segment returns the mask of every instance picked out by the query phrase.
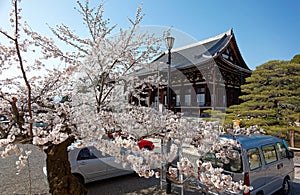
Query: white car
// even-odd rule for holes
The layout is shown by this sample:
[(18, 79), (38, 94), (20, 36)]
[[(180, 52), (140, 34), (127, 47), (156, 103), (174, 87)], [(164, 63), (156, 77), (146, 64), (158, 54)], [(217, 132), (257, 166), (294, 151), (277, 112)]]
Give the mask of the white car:
[(102, 155), (102, 153), (92, 146), (82, 148), (78, 148), (74, 147), (74, 148), (69, 150), (68, 155), (69, 160), (71, 167), (71, 172), (83, 183), (87, 183), (95, 181), (109, 178), (129, 174), (134, 172), (130, 169), (122, 166), (122, 163), (119, 164), (115, 162), (115, 158), (111, 156), (106, 155)]

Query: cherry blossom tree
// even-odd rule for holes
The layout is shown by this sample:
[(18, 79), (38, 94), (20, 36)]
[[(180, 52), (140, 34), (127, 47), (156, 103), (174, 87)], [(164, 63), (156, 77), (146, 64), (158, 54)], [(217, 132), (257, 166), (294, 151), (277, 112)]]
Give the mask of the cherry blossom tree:
[[(135, 71), (145, 67), (145, 62), (152, 62), (154, 57), (158, 55), (161, 38), (151, 34), (139, 33), (138, 27), (142, 19), (141, 8), (138, 9), (135, 20), (130, 20), (131, 26), (127, 31), (121, 30), (117, 36), (108, 36), (115, 26), (107, 27), (108, 21), (100, 22), (103, 17), (103, 6), (98, 7), (96, 12), (88, 8), (88, 0), (85, 5), (79, 4), (79, 13), (83, 15), (84, 21), (90, 33), (91, 41), (84, 41), (63, 25), (51, 30), (61, 40), (70, 45), (75, 46), (84, 58), (75, 79), (76, 85), (73, 89), (72, 103), (72, 116), (77, 125), (77, 129), (80, 133), (80, 138), (88, 143), (93, 142), (100, 151), (116, 157), (116, 160), (128, 165), (141, 176), (146, 177), (162, 174), (174, 182), (183, 184), (183, 180), (177, 181), (178, 175), (172, 173), (179, 171), (187, 174), (185, 179), (198, 179), (198, 169), (201, 163), (194, 161), (194, 166), (190, 166), (191, 162), (187, 163), (187, 159), (181, 158), (178, 168), (166, 168), (162, 171), (155, 172), (152, 168), (160, 168), (161, 163), (170, 164), (177, 156), (178, 146), (191, 142), (192, 138), (198, 136), (201, 141), (201, 145), (197, 147), (199, 154), (203, 155), (217, 139), (220, 132), (217, 123), (208, 124), (193, 120), (188, 120), (170, 111), (159, 112), (154, 109), (128, 104), (128, 95), (134, 96), (139, 99), (145, 88), (149, 89), (160, 81), (160, 75), (140, 79), (135, 76)], [(157, 138), (162, 140), (164, 146), (171, 138), (173, 143), (165, 154), (158, 154), (153, 151), (139, 150), (137, 142), (145, 138)], [(113, 140), (103, 139), (105, 132), (119, 127), (128, 139), (118, 136)], [(231, 181), (225, 186), (213, 189), (221, 190), (228, 189), (233, 191), (248, 190), (248, 188), (240, 183), (235, 183)], [(209, 175), (217, 174), (227, 180), (229, 179), (222, 175), (220, 170), (216, 171), (211, 167)], [(216, 183), (206, 181), (206, 186), (213, 187)], [(105, 27), (97, 28), (97, 24), (105, 24)]]
[[(12, 29), (11, 34), (0, 28), (0, 33), (8, 40), (7, 44), (0, 44), (0, 56), (1, 76), (10, 71), (17, 71), (16, 75), (5, 78), (2, 82), (0, 94), (2, 112), (8, 117), (8, 122), (0, 125), (0, 142), (1, 156), (5, 157), (13, 152), (19, 155), (18, 170), (22, 168), (30, 152), (22, 150), (17, 144), (32, 144), (40, 147), (47, 155), (47, 174), (51, 194), (87, 194), (86, 190), (71, 173), (67, 152), (67, 147), (77, 139), (82, 140), (81, 144), (92, 143), (102, 152), (116, 157), (116, 160), (130, 166), (136, 172), (141, 176), (146, 177), (158, 176), (162, 174), (170, 180), (182, 184), (189, 179), (198, 180), (210, 189), (221, 191), (230, 190), (236, 192), (251, 189), (238, 182), (233, 182), (231, 178), (222, 174), (222, 169), (214, 169), (210, 163), (205, 163), (197, 159), (193, 161), (180, 155), (176, 167), (166, 167), (161, 171), (153, 171), (163, 164), (169, 164), (177, 157), (182, 145), (194, 141), (199, 156), (204, 155), (212, 146), (221, 132), (217, 123), (207, 123), (196, 120), (190, 120), (167, 110), (160, 112), (152, 108), (142, 107), (129, 104), (126, 98), (130, 95), (140, 98), (139, 94), (143, 92), (145, 87), (150, 87), (158, 82), (159, 75), (142, 79), (135, 76), (135, 71), (152, 61), (160, 53), (161, 38), (145, 32), (139, 32), (138, 28), (143, 17), (140, 7), (134, 19), (129, 19), (130, 25), (128, 30), (120, 29), (117, 36), (111, 36), (116, 29), (116, 25), (110, 25), (110, 21), (103, 18), (103, 4), (95, 9), (90, 9), (88, 0), (83, 4), (79, 2), (77, 11), (81, 14), (88, 33), (89, 37), (82, 38), (74, 33), (67, 25), (61, 25), (51, 29), (56, 37), (72, 48), (71, 52), (64, 52), (56, 45), (52, 39), (42, 36), (30, 29), (29, 25), (21, 22), (21, 10), (18, 5), (18, 1), (12, 0), (13, 9), (10, 20)], [(173, 142), (164, 154), (138, 148), (137, 141), (146, 138), (156, 138), (161, 139), (163, 144)], [(114, 140), (106, 139), (106, 131), (120, 127), (127, 138), (116, 136)], [(55, 101), (52, 97), (64, 97), (64, 101)], [(37, 126), (35, 122), (43, 122), (46, 126)], [(56, 67), (60, 63), (64, 63), (65, 67)], [(220, 158), (224, 157), (220, 151)]]
[(0, 153), (3, 158), (14, 153), (18, 155), (17, 168), (19, 172), (23, 168), (30, 151), (24, 151), (20, 144), (32, 144), (40, 147), (47, 154), (47, 162), (48, 178), (51, 194), (85, 194), (87, 190), (72, 176), (67, 155), (67, 147), (74, 141), (77, 135), (75, 126), (71, 123), (70, 116), (70, 104), (57, 102), (53, 98), (57, 96), (66, 96), (70, 95), (69, 85), (71, 76), (76, 67), (76, 64), (63, 68), (58, 66), (57, 57), (68, 63), (76, 63), (75, 58), (77, 56), (66, 55), (55, 45), (52, 39), (42, 36), (32, 31), (27, 24), (22, 22), (21, 13), (20, 2), (13, 0), (12, 3), (13, 8), (10, 16), (11, 32), (0, 28), (0, 34), (8, 41), (1, 42), (0, 47), (1, 87), (0, 91), (1, 107), (1, 113), (7, 120), (0, 124)]

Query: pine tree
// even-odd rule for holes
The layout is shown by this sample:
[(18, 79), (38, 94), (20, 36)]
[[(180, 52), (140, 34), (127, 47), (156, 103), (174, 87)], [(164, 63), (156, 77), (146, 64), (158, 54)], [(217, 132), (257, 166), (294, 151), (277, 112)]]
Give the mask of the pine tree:
[(291, 130), (300, 132), (299, 122), (300, 110), (300, 64), (299, 55), (297, 55), (290, 61), (280, 61), (276, 60), (270, 61), (259, 66), (253, 72), (251, 76), (246, 79), (246, 84), (241, 86), (243, 95), (239, 97), (242, 101), (241, 104), (232, 106), (227, 109), (226, 120), (225, 124), (232, 124), (232, 120), (240, 120), (240, 125), (246, 127), (254, 125), (257, 125), (262, 128), (268, 133), (273, 134), (277, 134)]

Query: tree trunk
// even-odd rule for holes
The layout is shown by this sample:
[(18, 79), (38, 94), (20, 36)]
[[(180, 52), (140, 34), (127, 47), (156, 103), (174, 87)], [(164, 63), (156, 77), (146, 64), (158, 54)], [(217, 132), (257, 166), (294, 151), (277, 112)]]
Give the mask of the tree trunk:
[(291, 147), (295, 147), (294, 140), (294, 135), (295, 137), (294, 133), (295, 135), (294, 130), (291, 130), (289, 131), (290, 135), (290, 143)]
[(68, 155), (67, 148), (70, 144), (74, 142), (74, 137), (69, 137), (67, 140), (57, 145), (52, 145), (48, 147), (45, 151), (47, 158), (46, 162), (47, 168), (47, 177), (49, 185), (49, 192), (54, 195), (83, 195), (87, 194), (87, 190), (85, 188), (76, 177), (71, 174), (71, 169), (70, 164), (68, 160)]

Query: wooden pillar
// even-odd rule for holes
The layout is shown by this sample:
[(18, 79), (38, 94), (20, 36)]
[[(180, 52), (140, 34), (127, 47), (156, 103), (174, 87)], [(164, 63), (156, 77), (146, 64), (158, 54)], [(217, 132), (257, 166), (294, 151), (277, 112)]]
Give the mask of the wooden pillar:
[(214, 65), (213, 70), (213, 91), (212, 106), (212, 110), (215, 110), (216, 102), (216, 69)]
[(147, 95), (148, 101), (148, 105), (146, 106), (151, 107), (152, 101), (151, 103), (152, 90), (150, 89), (148, 89), (148, 97)]

